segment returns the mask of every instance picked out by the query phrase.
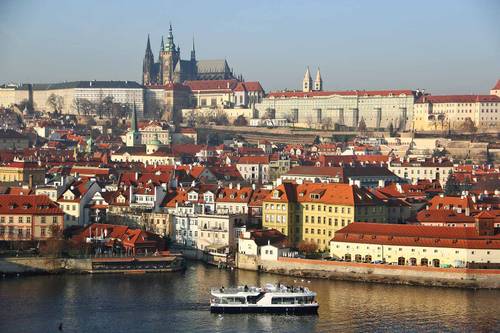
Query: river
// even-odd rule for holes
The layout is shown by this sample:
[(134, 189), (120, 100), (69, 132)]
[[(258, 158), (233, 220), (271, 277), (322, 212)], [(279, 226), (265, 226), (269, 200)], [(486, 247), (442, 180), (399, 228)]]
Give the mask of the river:
[(58, 325), (62, 323), (63, 332), (271, 332), (359, 332), (363, 331), (378, 332), (386, 331), (411, 332), (479, 332), (500, 331), (500, 291), (433, 288), (376, 284), (341, 281), (313, 280), (301, 283), (318, 292), (319, 316), (295, 316), (246, 314), (238, 315), (217, 315), (208, 312), (209, 287), (240, 285), (261, 285), (279, 282), (293, 284), (295, 278), (245, 271), (225, 271), (197, 262), (190, 262), (185, 272), (136, 275), (64, 275), (0, 278), (0, 332), (59, 332)]

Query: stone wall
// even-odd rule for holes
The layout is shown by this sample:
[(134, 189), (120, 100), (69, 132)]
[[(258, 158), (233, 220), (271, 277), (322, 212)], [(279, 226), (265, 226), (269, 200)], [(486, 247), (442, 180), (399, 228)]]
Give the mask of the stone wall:
[(398, 266), (340, 262), (291, 258), (280, 258), (276, 261), (263, 261), (254, 256), (238, 255), (238, 268), (263, 271), (271, 273), (310, 278), (320, 278), (369, 282), (432, 286), (461, 287), (468, 288), (500, 288), (500, 270), (490, 269), (441, 268), (414, 266)]
[(92, 268), (91, 259), (77, 259), (55, 258), (44, 258), (34, 257), (32, 258), (0, 258), (0, 274), (25, 274), (48, 273), (59, 273), (65, 271), (90, 271)]

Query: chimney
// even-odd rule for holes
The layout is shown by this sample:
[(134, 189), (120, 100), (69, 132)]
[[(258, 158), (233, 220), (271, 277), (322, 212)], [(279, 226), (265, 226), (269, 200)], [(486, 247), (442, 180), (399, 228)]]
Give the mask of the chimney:
[(33, 176), (31, 173), (29, 176), (29, 181), (28, 185), (30, 189), (33, 188)]
[(233, 187), (232, 181), (230, 184), (229, 182), (229, 189), (232, 189)]
[(465, 216), (470, 216), (470, 209), (471, 208), (467, 207), (465, 209)]
[(239, 183), (237, 183), (237, 190), (240, 190), (241, 188), (241, 184)]
[(256, 185), (254, 182), (252, 185), (252, 190), (256, 191), (254, 190), (256, 190)]

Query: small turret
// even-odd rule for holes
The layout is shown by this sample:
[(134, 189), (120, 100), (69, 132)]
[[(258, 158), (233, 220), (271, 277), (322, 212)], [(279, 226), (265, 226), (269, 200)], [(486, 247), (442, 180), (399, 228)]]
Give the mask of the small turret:
[(309, 67), (307, 67), (304, 77), (303, 82), (303, 92), (310, 92), (312, 89), (312, 78), (310, 74)]
[(322, 83), (323, 84), (321, 76), (319, 67), (318, 66), (316, 77), (314, 83), (314, 91), (322, 91), (323, 89)]

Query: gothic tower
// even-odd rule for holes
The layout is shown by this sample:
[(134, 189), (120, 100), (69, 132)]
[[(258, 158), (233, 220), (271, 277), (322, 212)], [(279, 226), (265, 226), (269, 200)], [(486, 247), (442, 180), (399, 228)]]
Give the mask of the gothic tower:
[(151, 84), (154, 80), (153, 76), (154, 57), (151, 49), (150, 40), (149, 34), (148, 33), (147, 45), (143, 62), (143, 78), (142, 82), (144, 85)]
[(140, 142), (140, 134), (138, 130), (137, 118), (136, 107), (135, 102), (134, 104), (130, 120), (131, 124), (130, 128), (126, 135), (126, 146), (129, 147), (133, 147), (139, 144)]
[(164, 46), (160, 51), (160, 70), (161, 84), (165, 85), (166, 84), (174, 81), (174, 73), (177, 64), (180, 60), (180, 48), (176, 48), (172, 31), (172, 26), (170, 25), (169, 29), (169, 33), (166, 44)]
[(303, 82), (303, 92), (310, 92), (312, 89), (312, 78), (310, 74), (309, 67), (307, 67), (304, 77)]
[(317, 72), (316, 77), (314, 83), (314, 91), (322, 91), (323, 89), (323, 84), (321, 76), (319, 66)]

